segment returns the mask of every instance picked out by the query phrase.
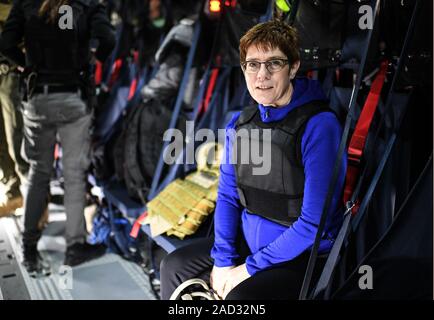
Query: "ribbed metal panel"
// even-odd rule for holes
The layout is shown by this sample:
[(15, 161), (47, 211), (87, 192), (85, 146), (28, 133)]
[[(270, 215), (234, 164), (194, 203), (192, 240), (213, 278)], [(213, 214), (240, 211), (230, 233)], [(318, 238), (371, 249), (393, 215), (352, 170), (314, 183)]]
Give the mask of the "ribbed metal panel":
[[(21, 233), (19, 229), (21, 222), (18, 218), (3, 218), (0, 225), (10, 244), (10, 250), (16, 258), (14, 266), (14, 272), (21, 276), (16, 278), (22, 282), (22, 287), (26, 289), (29, 295), (23, 295), (22, 299), (41, 300), (108, 299), (124, 298), (129, 299), (136, 299), (155, 300), (151, 290), (148, 277), (138, 265), (123, 259), (119, 256), (114, 254), (107, 254), (100, 258), (72, 268), (73, 274), (74, 288), (71, 290), (62, 289), (60, 285), (62, 280), (58, 272), (59, 268), (62, 264), (64, 255), (62, 252), (42, 251), (41, 256), (50, 263), (52, 269), (52, 273), (49, 277), (33, 278), (29, 277), (26, 270), (21, 264), (22, 259), (21, 246)], [(8, 299), (4, 291), (0, 293), (0, 299)], [(114, 269), (116, 275), (112, 274)]]

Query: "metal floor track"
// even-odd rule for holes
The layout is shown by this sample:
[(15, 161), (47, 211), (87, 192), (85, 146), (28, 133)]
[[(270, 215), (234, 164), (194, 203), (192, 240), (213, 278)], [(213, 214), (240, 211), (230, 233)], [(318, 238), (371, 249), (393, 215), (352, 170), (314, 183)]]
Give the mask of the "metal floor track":
[[(21, 246), (20, 219), (15, 217), (0, 219), (0, 299), (9, 300), (133, 300), (155, 300), (149, 284), (149, 278), (138, 265), (125, 260), (114, 254), (107, 254), (100, 258), (83, 264), (73, 268), (62, 268), (62, 263), (64, 255), (63, 251), (45, 250), (40, 253), (50, 264), (53, 272), (50, 276), (35, 279), (30, 277), (22, 266)], [(51, 235), (44, 238), (44, 247), (49, 248), (59, 247), (59, 237)]]

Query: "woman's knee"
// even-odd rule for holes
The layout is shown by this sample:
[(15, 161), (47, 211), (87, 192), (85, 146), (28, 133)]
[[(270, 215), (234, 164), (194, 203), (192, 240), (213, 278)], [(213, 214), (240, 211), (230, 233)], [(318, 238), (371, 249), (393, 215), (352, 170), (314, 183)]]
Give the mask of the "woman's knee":
[(167, 255), (161, 262), (160, 265), (161, 297), (164, 300), (168, 300), (170, 296), (179, 284), (186, 280), (184, 275), (185, 257), (177, 250)]
[(162, 274), (166, 273), (166, 271), (168, 267), (168, 265), (169, 265), (171, 264), (167, 262), (168, 256), (164, 257), (160, 263), (160, 267), (159, 270), (161, 275), (164, 275)]
[(254, 299), (252, 293), (255, 292), (255, 288), (250, 287), (245, 285), (246, 284), (241, 283), (230, 291), (226, 297), (225, 300), (249, 300)]
[(176, 250), (164, 257), (160, 264), (160, 272), (162, 276), (165, 275), (173, 274), (174, 271), (179, 269), (181, 265), (182, 266), (184, 258), (178, 251), (180, 250)]

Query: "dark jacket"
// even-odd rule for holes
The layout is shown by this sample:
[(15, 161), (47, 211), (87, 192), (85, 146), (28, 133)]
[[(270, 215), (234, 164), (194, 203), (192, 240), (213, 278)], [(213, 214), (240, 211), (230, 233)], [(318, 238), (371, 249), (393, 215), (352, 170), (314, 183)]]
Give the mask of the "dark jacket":
[[(37, 12), (44, 0), (16, 0), (4, 26), (0, 42), (0, 52), (9, 59), (21, 66), (31, 70), (43, 69), (46, 74), (56, 74), (63, 61), (69, 61), (65, 57), (72, 56), (76, 63), (75, 69), (85, 70), (88, 66), (90, 60), (89, 39), (96, 39), (99, 44), (96, 53), (97, 59), (103, 61), (109, 56), (115, 45), (115, 39), (114, 32), (105, 11), (105, 7), (96, 0), (71, 0), (68, 5), (79, 6), (81, 12), (78, 16), (74, 16), (74, 30), (69, 32), (69, 35), (73, 34), (72, 38), (76, 39), (77, 50), (74, 54), (65, 49), (65, 41), (62, 37), (58, 23), (51, 24), (45, 23), (44, 18), (37, 17)], [(33, 30), (39, 28), (45, 32), (49, 30), (55, 36), (57, 31), (59, 35), (58, 40), (51, 40), (44, 44), (43, 35), (37, 38), (38, 33)], [(39, 80), (49, 83), (55, 81), (63, 83), (65, 79), (60, 75), (56, 75), (57, 79), (48, 76), (49, 81)], [(19, 49), (19, 45), (24, 39), (26, 55)], [(67, 68), (71, 66), (63, 66)]]

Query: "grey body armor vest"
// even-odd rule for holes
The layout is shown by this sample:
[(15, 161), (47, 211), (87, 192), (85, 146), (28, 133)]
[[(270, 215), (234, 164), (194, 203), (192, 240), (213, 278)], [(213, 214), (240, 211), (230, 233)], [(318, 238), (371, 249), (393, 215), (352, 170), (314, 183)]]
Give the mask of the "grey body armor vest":
[[(334, 112), (322, 101), (314, 101), (291, 110), (282, 120), (269, 123), (262, 122), (259, 110), (257, 105), (244, 108), (234, 127), (237, 133), (233, 146), (233, 160), (235, 165), (237, 188), (241, 204), (251, 213), (256, 214), (283, 225), (289, 226), (297, 220), (301, 213), (303, 198), (305, 178), (301, 152), (301, 140), (308, 120), (315, 115), (324, 112)], [(263, 162), (260, 166), (270, 168), (269, 173), (261, 175), (255, 174), (254, 168), (258, 169), (259, 166), (253, 163), (249, 154), (250, 161), (243, 160), (246, 150), (241, 150), (248, 144), (251, 150), (256, 146), (260, 153), (268, 148), (263, 144), (269, 144), (270, 155), (263, 154), (261, 158), (269, 162), (266, 166)], [(271, 140), (263, 138), (265, 129), (271, 130)]]

